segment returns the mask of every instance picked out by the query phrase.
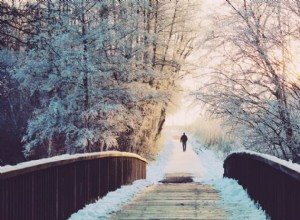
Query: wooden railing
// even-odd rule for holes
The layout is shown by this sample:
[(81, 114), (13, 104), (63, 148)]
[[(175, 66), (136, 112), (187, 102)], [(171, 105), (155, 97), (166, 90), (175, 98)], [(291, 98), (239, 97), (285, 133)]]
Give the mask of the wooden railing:
[(281, 164), (265, 158), (261, 156), (247, 153), (233, 153), (227, 157), (224, 163), (224, 176), (235, 179), (245, 188), (252, 199), (260, 204), (261, 206), (271, 218), (273, 220), (296, 220), (300, 219), (300, 173), (293, 169)]
[(0, 219), (3, 220), (65, 220), (73, 213), (100, 197), (102, 197), (110, 191), (114, 191), (122, 185), (129, 184), (138, 179), (146, 178), (146, 160), (135, 154), (130, 153), (112, 152), (85, 154), (79, 157), (44, 163), (37, 165), (13, 169), (3, 172), (0, 171)]

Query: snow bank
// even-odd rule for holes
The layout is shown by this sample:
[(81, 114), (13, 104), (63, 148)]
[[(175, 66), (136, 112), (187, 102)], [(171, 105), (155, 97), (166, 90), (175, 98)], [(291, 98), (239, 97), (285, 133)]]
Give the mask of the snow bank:
[(216, 189), (220, 191), (220, 194), (223, 201), (222, 204), (225, 210), (229, 211), (232, 215), (227, 219), (230, 220), (250, 219), (257, 220), (266, 220), (267, 218), (265, 212), (256, 204), (250, 199), (247, 193), (242, 186), (238, 184), (236, 180), (226, 178), (218, 179), (206, 181), (204, 182), (211, 185)]
[(119, 210), (122, 205), (128, 202), (139, 192), (143, 190), (151, 184), (149, 181), (142, 180), (138, 180), (133, 183), (133, 185), (123, 186), (115, 191), (111, 192), (109, 192), (106, 196), (94, 203), (88, 205), (74, 214), (68, 219), (72, 220), (91, 220), (108, 219), (108, 216), (118, 210)]
[(151, 182), (152, 184), (157, 183), (161, 180), (163, 180), (165, 175), (168, 162), (171, 155), (170, 153), (173, 146), (172, 145), (172, 140), (170, 136), (169, 135), (165, 142), (164, 147), (160, 153), (156, 158), (156, 160), (149, 164), (148, 163), (147, 170), (147, 181)]
[(197, 154), (201, 161), (201, 163), (203, 167), (203, 178), (198, 179), (194, 179), (194, 181), (198, 182), (211, 180), (214, 179), (219, 179), (223, 177), (224, 170), (223, 169), (223, 161), (219, 158), (218, 158), (214, 152), (203, 148), (201, 148), (200, 144), (194, 141), (193, 140), (192, 145), (194, 150)]
[(223, 178), (223, 159), (219, 158), (215, 153), (207, 149), (202, 148), (201, 145), (194, 140), (191, 140), (193, 148), (198, 155), (201, 160), (202, 165), (204, 169), (204, 178), (194, 178), (194, 182), (200, 182), (211, 185), (217, 190), (220, 191), (222, 201), (220, 205), (231, 214), (230, 220), (250, 219), (261, 220), (266, 220), (267, 218), (265, 212), (252, 201), (249, 197), (246, 191), (238, 184), (236, 180), (225, 178)]

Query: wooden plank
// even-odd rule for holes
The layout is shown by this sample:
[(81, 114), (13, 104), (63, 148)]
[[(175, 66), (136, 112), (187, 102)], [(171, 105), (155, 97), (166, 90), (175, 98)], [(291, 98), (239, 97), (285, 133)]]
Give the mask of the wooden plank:
[(111, 219), (143, 220), (146, 219), (202, 219), (226, 219), (230, 214), (220, 207), (220, 197), (218, 192), (212, 187), (208, 185), (204, 185), (197, 183), (168, 183), (166, 184), (160, 184), (152, 186), (139, 195), (131, 202), (125, 205), (122, 209), (111, 216)]

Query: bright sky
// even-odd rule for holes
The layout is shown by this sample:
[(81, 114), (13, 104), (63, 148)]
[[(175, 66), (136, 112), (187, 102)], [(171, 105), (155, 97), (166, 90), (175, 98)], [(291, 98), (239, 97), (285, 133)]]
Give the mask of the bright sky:
[(178, 105), (174, 106), (177, 111), (171, 114), (168, 114), (166, 120), (166, 125), (171, 126), (183, 125), (187, 125), (191, 124), (197, 120), (200, 116), (201, 112), (201, 106), (195, 103), (194, 97), (189, 94), (192, 89), (194, 89), (198, 88), (198, 83), (192, 74), (191, 76), (187, 77), (186, 76), (184, 80), (182, 80), (181, 85), (184, 91), (181, 99)]
[[(172, 126), (181, 125), (188, 125), (196, 121), (200, 117), (203, 112), (200, 106), (192, 103), (196, 103), (193, 99), (188, 93), (193, 89), (198, 88), (201, 83), (204, 79), (200, 77), (196, 78), (195, 79), (195, 75), (199, 75), (200, 69), (192, 70), (192, 75), (185, 77), (181, 84), (184, 91), (180, 104), (174, 108), (179, 109), (175, 113), (167, 115), (166, 121), (166, 125)], [(203, 19), (218, 10), (222, 11), (221, 4), (224, 3), (224, 0), (213, 0), (207, 1), (203, 0), (201, 5), (201, 9), (199, 9), (199, 17), (201, 18), (201, 22), (205, 22)], [(189, 63), (197, 65), (201, 59), (196, 55), (200, 53), (196, 51), (196, 52), (189, 57), (188, 60)], [(201, 30), (199, 30), (199, 34), (201, 34)], [(196, 25), (199, 27), (200, 29), (200, 25)]]
[[(169, 114), (166, 120), (166, 125), (176, 126), (177, 125), (188, 125), (192, 123), (200, 117), (201, 111), (201, 107), (199, 106), (192, 105), (193, 101), (192, 97), (188, 96), (188, 91), (191, 89), (199, 88), (199, 85), (204, 82), (206, 76), (200, 76), (202, 69), (194, 70), (194, 71), (199, 78), (195, 78), (195, 75), (184, 79), (181, 83), (184, 90), (185, 90), (185, 94), (182, 99), (180, 104), (174, 108), (178, 109), (175, 113)], [(199, 9), (199, 18), (202, 18), (198, 21), (193, 22), (201, 22), (201, 26), (198, 24), (199, 30), (199, 38), (201, 38), (201, 34), (208, 30), (203, 31), (203, 27), (204, 29), (211, 28), (210, 22), (210, 15), (212, 14), (216, 15), (216, 14), (224, 12), (225, 8), (222, 4), (225, 3), (225, 0), (212, 0), (208, 1), (202, 0), (201, 9)], [(300, 74), (300, 56), (299, 54), (300, 42), (293, 41), (293, 43), (290, 42), (290, 49), (292, 62), (287, 64), (288, 73), (286, 73), (289, 79), (294, 81)], [(200, 55), (202, 51), (196, 51), (188, 58), (188, 62), (198, 65), (201, 61)], [(200, 30), (202, 27), (202, 31)], [(205, 60), (202, 61), (206, 62)]]
[(173, 114), (170, 114), (167, 116), (165, 124), (168, 126), (184, 125), (188, 125), (194, 122), (199, 118), (201, 110), (200, 106), (191, 105), (191, 103), (189, 102), (184, 102), (182, 99), (181, 104), (182, 105), (177, 107), (179, 107), (178, 111)]

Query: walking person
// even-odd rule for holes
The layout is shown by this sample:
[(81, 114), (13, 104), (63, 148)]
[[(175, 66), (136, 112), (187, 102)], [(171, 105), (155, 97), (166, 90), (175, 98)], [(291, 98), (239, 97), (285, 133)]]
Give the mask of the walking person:
[(185, 134), (184, 132), (180, 139), (180, 142), (182, 142), (183, 150), (184, 153), (186, 150), (186, 143), (188, 139), (186, 135)]

